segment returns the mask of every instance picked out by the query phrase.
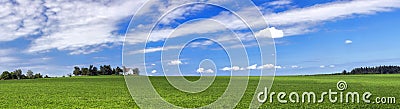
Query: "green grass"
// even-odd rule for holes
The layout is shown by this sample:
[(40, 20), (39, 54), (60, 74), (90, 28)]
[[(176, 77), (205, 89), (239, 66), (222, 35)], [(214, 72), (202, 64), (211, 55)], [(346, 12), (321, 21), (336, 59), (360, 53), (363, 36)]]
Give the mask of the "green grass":
[[(30, 80), (14, 80), (0, 81), (0, 108), (138, 108), (131, 97), (125, 83), (123, 76), (91, 76), (93, 77), (83, 76), (85, 77), (61, 78), (42, 79)], [(305, 91), (312, 91), (316, 93), (319, 99), (319, 94), (330, 89), (337, 92), (336, 83), (340, 80), (345, 80), (348, 85), (348, 89), (343, 92), (354, 91), (362, 93), (367, 91), (372, 93), (371, 102), (376, 97), (395, 97), (398, 101), (400, 97), (400, 74), (387, 74), (385, 75), (335, 75), (313, 76), (283, 76), (275, 77), (274, 84), (271, 91), (276, 92), (297, 92), (300, 94)], [(152, 83), (159, 94), (167, 101), (178, 106), (190, 108), (204, 106), (217, 100), (219, 96), (223, 94), (229, 82), (230, 77), (217, 77), (213, 84), (206, 90), (200, 93), (188, 93), (182, 92), (176, 89), (167, 82), (164, 77), (151, 77)], [(327, 97), (323, 103), (288, 103), (284, 104), (276, 102), (276, 98), (272, 104), (268, 101), (261, 106), (261, 108), (400, 108), (400, 103), (392, 104), (381, 104), (351, 103), (330, 103)], [(237, 108), (247, 108), (253, 96), (256, 87), (258, 83), (258, 77), (250, 77), (249, 84), (245, 94), (237, 106)], [(190, 80), (197, 80), (199, 77), (185, 77)], [(244, 78), (242, 77), (233, 77), (236, 78)]]
[(123, 76), (97, 76), (93, 77), (85, 77), (63, 78), (38, 79), (32, 80), (12, 80), (0, 81), (0, 108), (101, 108), (122, 108), (131, 107), (135, 105), (133, 100), (131, 98), (124, 81)]

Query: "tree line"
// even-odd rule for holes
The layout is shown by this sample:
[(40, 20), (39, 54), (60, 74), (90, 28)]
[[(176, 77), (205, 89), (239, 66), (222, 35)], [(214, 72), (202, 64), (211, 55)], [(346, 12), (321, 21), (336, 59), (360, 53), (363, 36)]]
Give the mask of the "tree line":
[[(3, 80), (16, 79), (20, 80), (21, 79), (30, 79), (43, 78), (43, 75), (39, 74), (41, 73), (34, 74), (33, 71), (29, 70), (26, 73), (26, 75), (22, 73), (22, 70), (20, 69), (18, 69), (12, 72), (6, 71), (5, 71), (0, 75), (0, 79)], [(44, 78), (49, 78), (47, 74)]]
[(350, 74), (399, 74), (400, 72), (400, 66), (379, 66), (375, 67), (366, 67), (356, 68), (352, 70), (349, 72), (348, 73), (345, 69), (342, 73), (336, 73), (339, 74), (345, 74), (343, 75)]
[(73, 74), (76, 76), (86, 75), (87, 76), (105, 75), (122, 75), (123, 71), (124, 70), (119, 67), (113, 68), (109, 65), (101, 65), (99, 68), (95, 66), (91, 65), (90, 64), (89, 68), (85, 67), (79, 68), (81, 67), (75, 66), (74, 69)]

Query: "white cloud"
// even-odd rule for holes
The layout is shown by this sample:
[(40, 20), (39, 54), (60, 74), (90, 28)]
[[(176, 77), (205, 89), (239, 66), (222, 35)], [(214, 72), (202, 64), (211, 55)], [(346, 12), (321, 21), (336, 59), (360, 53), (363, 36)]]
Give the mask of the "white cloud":
[(175, 21), (175, 20), (184, 19), (186, 15), (187, 16), (190, 15), (192, 13), (200, 11), (204, 9), (207, 5), (201, 4), (196, 4), (192, 6), (186, 6), (183, 8), (178, 8), (167, 14), (168, 15), (164, 17), (160, 22), (162, 24), (169, 24)]
[(300, 67), (296, 65), (292, 65), (294, 66), (291, 66), (291, 68), (298, 68)]
[(41, 15), (41, 13), (43, 13), (44, 8), (42, 5), (43, 1), (34, 0), (30, 1), (31, 0), (27, 0), (25, 1), (17, 1), (18, 5), (15, 4), (10, 2), (4, 2), (4, 1), (0, 3), (0, 42), (5, 41), (11, 41), (21, 37), (26, 37), (30, 35), (35, 35), (40, 34), (38, 30), (43, 29), (46, 24), (45, 22), (46, 18), (45, 16)]
[[(30, 46), (26, 51), (29, 52), (41, 52), (53, 49), (71, 51), (71, 54), (86, 54), (96, 52), (113, 44), (121, 43), (123, 37), (114, 32), (120, 29), (116, 26), (123, 19), (129, 18), (146, 0), (124, 1), (126, 0), (114, 0), (113, 2), (103, 1), (90, 2), (86, 1), (56, 1), (46, 0), (44, 1), (17, 1), (18, 5), (9, 2), (0, 4), (0, 41), (11, 41), (23, 37), (27, 37), (31, 35), (40, 35), (39, 38), (33, 40)], [(280, 29), (268, 28), (263, 31), (270, 30), (273, 38), (302, 34), (315, 31), (314, 26), (322, 22), (342, 19), (359, 15), (369, 15), (381, 12), (387, 12), (400, 7), (400, 1), (396, 0), (361, 0), (359, 1), (340, 1), (323, 4), (319, 4), (309, 7), (294, 9), (278, 13), (265, 12), (265, 16), (268, 23)], [(217, 32), (226, 28), (223, 26), (219, 27), (214, 25), (208, 20), (192, 24), (187, 25), (175, 35), (179, 36), (191, 34)], [(212, 18), (218, 20), (225, 24), (230, 29), (239, 30), (247, 27), (232, 14), (222, 13)], [(171, 1), (167, 3), (161, 2), (153, 2), (155, 5), (147, 7), (143, 7), (144, 13), (137, 13), (142, 14), (154, 11), (159, 12), (164, 12), (189, 1)], [(201, 10), (205, 6), (198, 5), (192, 7), (188, 7), (174, 13), (167, 17), (166, 23), (173, 21), (173, 19), (178, 19), (190, 12)], [(287, 0), (269, 2), (270, 5), (281, 5), (290, 4), (291, 2)], [(251, 7), (247, 7), (237, 13), (248, 14)], [(160, 32), (160, 38), (150, 39), (155, 40), (163, 38), (162, 36), (168, 33), (168, 31)], [(258, 21), (248, 23), (256, 26), (260, 24)], [(136, 40), (143, 41), (144, 37), (140, 37)], [(134, 34), (137, 36), (143, 36), (139, 34)], [(284, 30), (282, 35), (280, 30)], [(108, 46), (103, 45), (108, 43)]]
[(320, 68), (325, 68), (325, 66), (323, 65), (321, 65)]
[(232, 69), (229, 67), (225, 67), (220, 70), (224, 71), (228, 71)]
[(267, 64), (259, 66), (256, 65), (258, 64), (254, 64), (246, 67), (235, 66), (229, 67), (225, 67), (219, 70), (226, 71), (240, 71), (247, 70), (251, 70), (260, 69), (258, 70), (263, 69), (271, 69), (275, 68), (277, 69), (281, 69), (284, 67), (280, 66), (276, 66), (272, 64)]
[(233, 66), (231, 67), (225, 67), (220, 70), (225, 71), (238, 71), (245, 70), (245, 68), (242, 68), (238, 66)]
[(195, 71), (198, 73), (214, 73), (214, 70), (210, 69), (205, 70), (204, 68), (199, 68)]
[(132, 54), (130, 55), (134, 54), (147, 53), (149, 53), (163, 51), (169, 50), (172, 49), (179, 49), (183, 47), (181, 46), (167, 46), (163, 47), (157, 47), (151, 48), (141, 49), (133, 51), (128, 51), (127, 55), (128, 54)]
[(153, 73), (153, 74), (158, 72), (156, 71), (158, 70), (152, 70), (151, 73)]
[(345, 40), (345, 44), (352, 44), (354, 42), (351, 40)]
[(155, 66), (157, 64), (152, 64), (150, 65)]
[(0, 64), (1, 62), (3, 66), (5, 63), (11, 63), (19, 61), (21, 59), (19, 59), (15, 57), (1, 56), (0, 59)]
[(285, 5), (293, 3), (289, 0), (275, 0), (277, 1), (270, 2), (267, 4), (272, 6), (277, 5)]
[(270, 69), (275, 68), (275, 65), (271, 64), (266, 64), (264, 65), (258, 66), (257, 69)]
[(378, 12), (385, 12), (390, 11), (394, 8), (400, 8), (400, 1), (396, 0), (357, 0), (353, 1), (340, 1), (323, 4), (319, 4), (309, 7), (293, 9), (291, 10), (278, 13), (268, 13), (264, 15), (266, 18), (269, 24), (276, 26), (285, 26), (287, 29), (283, 28), (286, 36), (308, 33), (300, 30), (295, 31), (301, 33), (294, 33), (286, 34), (288, 29), (294, 28), (301, 29), (296, 25), (308, 25), (301, 30), (309, 31), (314, 25), (316, 23), (324, 22), (351, 17), (357, 15), (367, 15), (374, 14)]
[(189, 46), (194, 48), (199, 47), (204, 47), (214, 44), (214, 42), (209, 40), (205, 40), (207, 41), (195, 42), (191, 42)]
[(255, 65), (248, 66), (247, 69), (252, 70), (257, 69), (257, 64), (253, 64)]
[[(298, 8), (278, 13), (265, 12), (264, 16), (265, 16), (268, 23), (274, 27), (263, 29), (255, 33), (259, 36), (269, 35), (265, 33), (273, 34), (268, 37), (279, 38), (285, 36), (289, 36), (303, 34), (316, 31), (318, 30), (313, 27), (323, 22), (330, 21), (345, 18), (351, 17), (356, 15), (371, 14), (378, 12), (390, 11), (392, 8), (396, 8), (400, 7), (400, 2), (396, 1), (387, 0), (385, 1), (344, 1), (334, 2), (323, 4), (319, 4), (309, 7), (302, 8)], [(210, 20), (205, 20), (189, 23), (180, 27), (173, 35), (168, 37), (171, 38), (192, 34), (212, 33), (217, 32), (223, 30), (227, 28), (234, 30), (240, 30), (246, 28), (246, 25), (243, 24), (241, 20), (236, 17), (236, 16), (226, 12), (222, 12), (218, 15), (211, 18), (216, 20), (225, 25), (226, 26), (215, 26), (215, 22)], [(150, 38), (150, 41), (158, 41), (167, 37), (165, 36), (173, 31), (173, 29), (166, 29), (162, 30), (154, 31), (155, 36)], [(250, 15), (254, 14), (250, 6), (239, 11), (242, 15)], [(260, 22), (266, 22), (263, 20), (257, 20), (257, 18), (247, 17), (250, 19), (254, 19), (254, 21), (248, 23), (257, 27), (261, 27)], [(144, 38), (138, 37), (129, 37), (134, 39), (127, 40), (133, 43), (142, 42)], [(131, 35), (138, 36), (147, 36), (147, 31), (146, 32), (135, 34)], [(286, 4), (291, 2), (289, 1), (280, 1), (281, 3), (276, 2), (272, 4)], [(279, 29), (274, 28), (279, 26)], [(347, 9), (352, 9), (350, 11)]]
[(178, 60), (173, 60), (169, 62), (168, 65), (178, 65), (183, 64), (182, 61)]
[(14, 53), (15, 49), (0, 49), (0, 56), (4, 56), (8, 55), (12, 53)]
[(373, 14), (377, 12), (389, 11), (393, 8), (400, 8), (400, 1), (394, 0), (381, 0), (377, 1), (365, 0), (360, 0), (358, 1), (341, 1), (323, 4), (319, 4), (309, 7), (299, 9), (295, 9), (279, 13), (274, 14), (266, 15), (268, 22), (273, 25), (287, 25), (299, 23), (310, 22), (317, 22), (337, 19), (342, 18), (349, 17), (353, 15), (364, 14)]
[(330, 68), (334, 68), (336, 66), (334, 65), (329, 65)]
[(47, 51), (52, 49), (73, 51), (69, 54), (85, 54), (100, 51), (103, 44), (111, 44), (121, 43), (123, 37), (115, 32), (121, 28), (116, 27), (120, 21), (130, 17), (146, 0), (124, 1), (126, 0), (115, 0), (111, 2), (107, 1), (57, 1), (47, 0), (43, 1), (27, 0), (25, 1), (16, 1), (16, 3), (6, 2), (0, 4), (0, 41), (11, 41), (21, 37), (26, 37), (34, 35), (38, 35), (39, 37), (33, 40), (30, 46), (26, 51), (30, 53), (33, 52), (40, 52)]
[(270, 27), (272, 28), (267, 28), (260, 31), (255, 34), (256, 37), (260, 37), (275, 38), (282, 38), (284, 35), (283, 31), (281, 30), (276, 29), (275, 27)]

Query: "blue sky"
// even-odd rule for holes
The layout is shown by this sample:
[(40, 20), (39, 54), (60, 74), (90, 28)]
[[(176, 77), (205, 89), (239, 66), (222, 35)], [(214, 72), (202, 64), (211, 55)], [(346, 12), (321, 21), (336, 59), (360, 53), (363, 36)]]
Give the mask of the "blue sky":
[[(398, 34), (399, 36), (400, 1), (392, 0), (366, 1), (343, 1), (327, 0), (315, 1), (293, 0), (281, 0), (275, 1), (257, 0), (253, 1), (257, 8), (248, 2), (238, 3), (214, 0), (201, 0), (221, 6), (198, 4), (192, 4), (188, 1), (169, 1), (161, 0), (156, 2), (115, 0), (111, 1), (72, 1), (58, 2), (45, 0), (41, 1), (11, 1), (0, 2), (0, 71), (8, 70), (12, 71), (16, 69), (31, 70), (38, 73), (47, 74), (51, 76), (61, 76), (72, 72), (74, 66), (88, 67), (90, 64), (97, 65), (109, 64), (113, 66), (122, 66), (124, 57), (124, 65), (135, 67), (146, 67), (147, 75), (163, 75), (163, 72), (175, 76), (178, 69), (185, 75), (244, 75), (246, 71), (251, 71), (250, 75), (259, 75), (259, 71), (264, 70), (270, 71), (276, 67), (276, 75), (295, 75), (329, 73), (339, 72), (357, 67), (400, 64), (400, 53), (396, 48), (400, 46)], [(269, 42), (275, 41), (276, 51), (273, 56), (266, 56), (267, 58), (276, 57), (276, 64), (273, 59), (269, 59), (262, 63), (255, 37), (265, 38), (259, 46), (268, 48), (272, 46)], [(253, 36), (249, 28), (245, 27), (234, 13), (251, 20), (245, 22), (255, 27)], [(159, 21), (150, 40), (146, 42), (148, 31), (143, 30), (153, 27), (152, 23)], [(145, 55), (145, 62), (135, 61), (135, 55)], [(130, 19), (136, 12), (135, 21), (129, 26)], [(245, 45), (245, 53), (240, 47), (235, 45)], [(228, 55), (223, 49), (237, 55)], [(267, 23), (256, 22), (265, 18)], [(274, 49), (267, 49), (266, 53), (274, 52)], [(243, 43), (239, 43), (234, 32)], [(160, 21), (160, 15), (167, 15)], [(172, 32), (171, 37), (166, 38), (169, 32)], [(147, 53), (143, 53), (145, 43)], [(134, 66), (142, 63), (146, 64), (143, 66)], [(231, 64), (232, 59), (239, 61)], [(260, 12), (254, 11), (259, 8)], [(240, 59), (249, 60), (245, 62)], [(181, 5), (187, 3), (190, 5)]]

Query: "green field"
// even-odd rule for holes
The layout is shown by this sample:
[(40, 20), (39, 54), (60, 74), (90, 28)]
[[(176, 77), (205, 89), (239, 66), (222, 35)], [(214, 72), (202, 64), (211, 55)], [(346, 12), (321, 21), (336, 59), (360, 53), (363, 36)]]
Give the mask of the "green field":
[[(60, 78), (39, 79), (31, 80), (5, 80), (0, 81), (0, 108), (138, 108), (131, 96), (125, 84), (124, 76), (82, 76), (84, 77)], [(285, 93), (296, 92), (301, 93), (305, 91), (312, 91), (318, 94), (330, 90), (328, 89), (336, 90), (336, 83), (340, 80), (345, 80), (348, 85), (347, 91), (356, 91), (362, 93), (367, 91), (372, 93), (371, 102), (376, 97), (396, 97), (397, 101), (400, 97), (400, 74), (387, 74), (385, 75), (337, 75), (315, 76), (281, 76), (275, 77), (274, 83), (271, 91), (276, 92), (287, 92)], [(168, 84), (164, 77), (151, 77), (152, 83), (161, 96), (167, 101), (178, 106), (186, 107), (190, 108), (203, 106), (211, 103), (217, 99), (225, 90), (230, 78), (228, 77), (217, 77), (214, 83), (211, 87), (203, 92), (194, 94), (181, 92)], [(289, 103), (283, 104), (275, 101), (272, 103), (267, 102), (260, 107), (264, 108), (353, 108), (400, 108), (400, 103), (392, 104), (377, 104), (355, 103), (332, 103), (326, 98), (324, 102), (320, 103)], [(247, 108), (251, 100), (258, 82), (258, 77), (251, 77), (245, 94), (241, 101), (236, 108)], [(199, 77), (186, 77), (190, 80), (195, 80)], [(233, 77), (236, 78), (243, 78), (241, 77)]]

